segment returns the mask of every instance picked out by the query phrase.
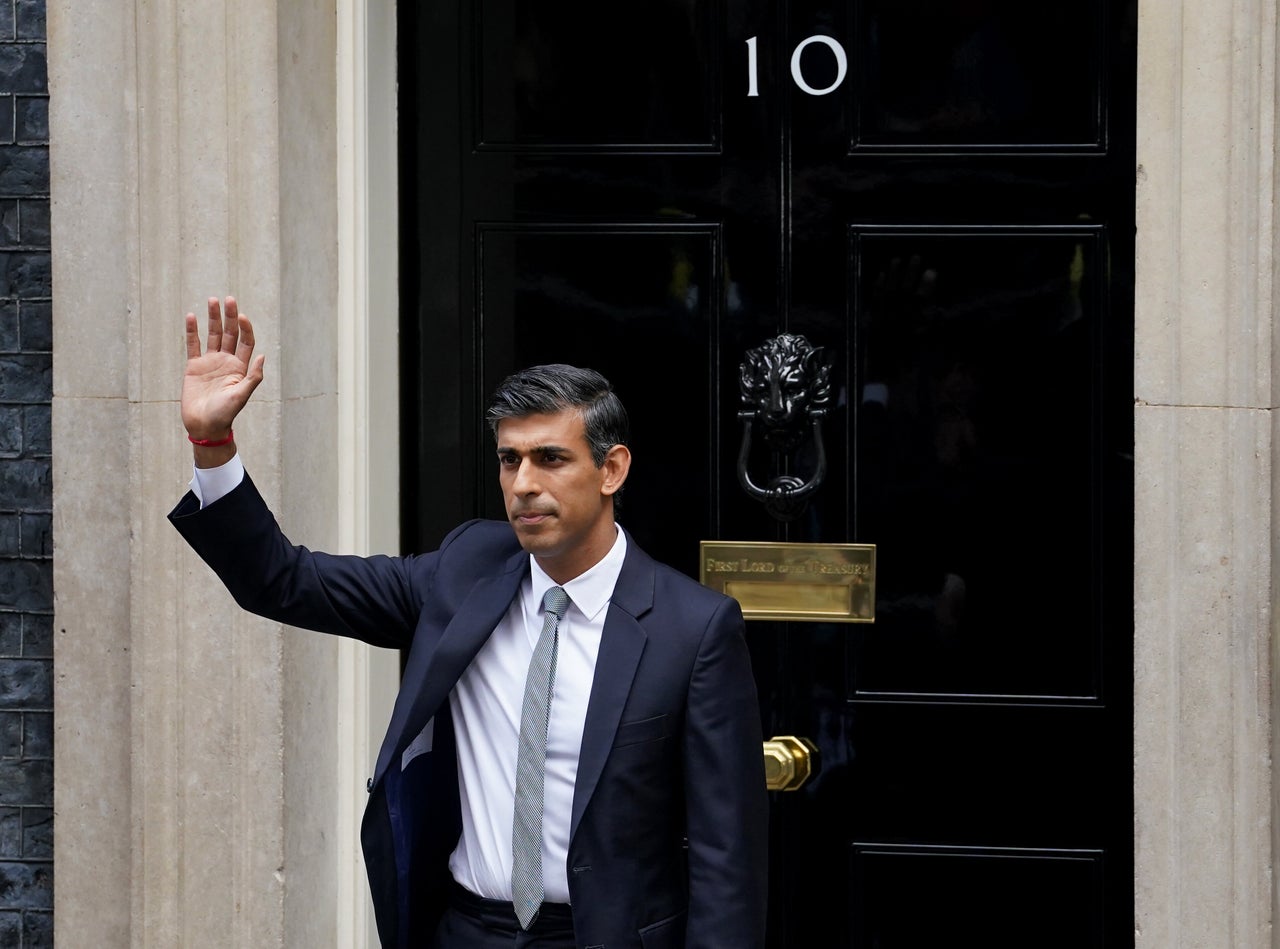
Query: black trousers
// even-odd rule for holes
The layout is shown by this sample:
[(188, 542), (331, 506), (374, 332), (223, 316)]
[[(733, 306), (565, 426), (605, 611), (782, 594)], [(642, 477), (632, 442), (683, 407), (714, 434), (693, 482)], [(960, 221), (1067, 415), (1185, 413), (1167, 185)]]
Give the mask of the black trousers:
[(566, 904), (545, 903), (529, 931), (522, 931), (511, 903), (481, 898), (455, 883), (450, 883), (449, 905), (436, 932), (432, 949), (576, 949), (570, 907)]

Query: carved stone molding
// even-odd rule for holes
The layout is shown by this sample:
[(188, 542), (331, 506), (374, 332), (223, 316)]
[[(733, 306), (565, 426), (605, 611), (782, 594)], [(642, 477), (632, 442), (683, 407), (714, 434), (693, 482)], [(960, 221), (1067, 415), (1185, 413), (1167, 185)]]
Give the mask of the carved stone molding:
[(1135, 809), (1136, 941), (1139, 949), (1203, 946), (1272, 946), (1275, 785), (1273, 767), (1272, 607), (1276, 550), (1273, 319), (1276, 16), (1274, 0), (1212, 0), (1208, 3), (1140, 4), (1139, 53), (1135, 411)]
[(342, 393), (337, 372), (338, 226), (335, 5), (325, 0), (277, 3), (254, 0), (53, 0), (48, 17), (54, 163), (55, 389), (56, 786), (57, 814), (55, 924), (60, 945), (336, 946), (340, 905), (338, 809), (341, 758), (351, 759), (340, 730), (343, 663), (336, 642), (275, 627), (241, 613), (164, 520), (189, 478), (190, 458), (174, 403), (181, 371), (180, 316), (212, 293), (235, 292), (258, 327), (268, 375), (236, 429), (247, 464), (287, 528), (316, 546), (338, 546), (339, 517), (360, 499), (341, 494), (334, 448)]

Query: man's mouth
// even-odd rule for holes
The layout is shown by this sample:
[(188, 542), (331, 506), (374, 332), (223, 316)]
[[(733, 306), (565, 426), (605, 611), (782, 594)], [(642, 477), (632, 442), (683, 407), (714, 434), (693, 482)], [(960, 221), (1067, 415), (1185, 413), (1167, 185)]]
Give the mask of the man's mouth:
[(541, 511), (519, 511), (514, 514), (514, 520), (521, 525), (534, 525), (540, 523), (551, 516), (551, 512)]

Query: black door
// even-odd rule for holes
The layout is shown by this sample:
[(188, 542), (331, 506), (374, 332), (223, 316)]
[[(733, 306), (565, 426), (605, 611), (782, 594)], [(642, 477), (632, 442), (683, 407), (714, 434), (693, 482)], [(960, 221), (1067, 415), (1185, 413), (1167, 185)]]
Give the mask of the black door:
[[(629, 7), (582, 0), (444, 0), (400, 9), (406, 452), (405, 538), (426, 549), (465, 516), (503, 516), (482, 404), (498, 379), (519, 366), (558, 360), (597, 367), (614, 382), (633, 417), (635, 462), (620, 519), (647, 551), (697, 577), (700, 539), (877, 543), (879, 572), (875, 624), (749, 623), (765, 733), (805, 736), (819, 747), (820, 770), (802, 789), (773, 795), (770, 938), (775, 947), (1099, 946), (1132, 944), (1131, 600), (1131, 422), (1134, 42), (1132, 0), (1055, 5), (993, 0), (794, 0), (657, 0)], [(738, 485), (738, 366), (745, 351), (782, 332), (802, 334), (833, 356), (827, 480), (803, 517), (782, 524)]]

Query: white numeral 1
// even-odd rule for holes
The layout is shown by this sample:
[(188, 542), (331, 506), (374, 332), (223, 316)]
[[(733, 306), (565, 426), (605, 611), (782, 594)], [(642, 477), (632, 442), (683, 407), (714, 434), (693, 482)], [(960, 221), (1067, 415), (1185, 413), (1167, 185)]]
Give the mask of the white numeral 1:
[(748, 48), (748, 97), (758, 97), (757, 41), (757, 37), (753, 36), (745, 41)]

